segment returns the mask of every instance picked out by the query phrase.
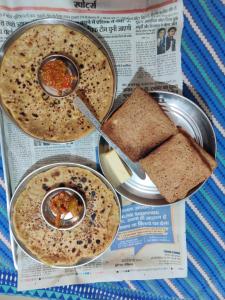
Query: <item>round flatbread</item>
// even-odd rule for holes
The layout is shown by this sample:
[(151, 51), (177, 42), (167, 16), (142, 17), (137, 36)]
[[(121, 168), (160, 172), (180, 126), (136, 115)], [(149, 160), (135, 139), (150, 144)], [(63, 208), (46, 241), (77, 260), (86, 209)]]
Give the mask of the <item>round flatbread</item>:
[[(28, 182), (25, 188), (20, 194), (16, 200), (12, 215), (12, 220), (16, 238), (23, 244), (24, 248), (31, 252), (38, 260), (48, 265), (55, 266), (69, 266), (78, 265), (85, 261), (91, 260), (106, 250), (112, 242), (118, 229), (120, 218), (120, 210), (112, 192), (98, 177), (88, 170), (77, 167), (64, 167), (60, 166), (51, 169), (35, 176)], [(57, 230), (47, 225), (41, 214), (41, 207), (42, 199), (50, 189), (62, 186), (73, 188), (82, 194), (86, 202), (87, 209), (86, 214), (82, 222), (76, 227), (70, 230)]]
[(64, 54), (72, 57), (79, 68), (80, 80), (77, 89), (83, 97), (86, 103), (95, 114), (100, 121), (105, 117), (111, 106), (113, 100), (114, 90), (114, 78), (112, 69), (107, 56), (93, 41), (84, 34), (80, 32), (63, 25), (37, 25), (29, 29), (13, 42), (4, 55), (0, 71), (0, 92), (2, 104), (19, 126), (27, 133), (37, 138), (49, 141), (64, 142), (79, 139), (91, 131), (92, 127), (85, 117), (74, 107), (73, 100), (75, 96), (75, 92), (67, 96), (60, 98), (50, 96), (45, 93), (38, 82), (38, 70), (43, 58), (51, 54)]

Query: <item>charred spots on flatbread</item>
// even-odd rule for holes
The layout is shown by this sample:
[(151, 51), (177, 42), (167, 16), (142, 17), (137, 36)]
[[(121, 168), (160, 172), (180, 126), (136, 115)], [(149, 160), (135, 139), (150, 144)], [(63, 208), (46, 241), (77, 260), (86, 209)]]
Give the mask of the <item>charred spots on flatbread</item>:
[(31, 64), (31, 71), (33, 72), (37, 71), (36, 70), (33, 64)]
[(83, 176), (81, 179), (81, 182), (85, 183), (86, 181), (87, 183), (87, 178)]
[(82, 186), (83, 187), (81, 183), (77, 183), (76, 186), (76, 187), (78, 190), (82, 190)]
[(60, 171), (57, 170), (55, 171), (51, 174), (52, 177), (56, 177), (60, 176)]
[(43, 185), (42, 183), (42, 189), (46, 191), (49, 191), (51, 188), (44, 183)]
[(45, 101), (49, 99), (49, 95), (44, 92), (43, 92), (41, 96), (44, 101), (45, 99)]
[(93, 197), (93, 199), (96, 195), (96, 191), (92, 190), (90, 193), (91, 197)]
[(19, 84), (20, 86), (21, 82), (17, 77), (15, 81), (18, 86)]

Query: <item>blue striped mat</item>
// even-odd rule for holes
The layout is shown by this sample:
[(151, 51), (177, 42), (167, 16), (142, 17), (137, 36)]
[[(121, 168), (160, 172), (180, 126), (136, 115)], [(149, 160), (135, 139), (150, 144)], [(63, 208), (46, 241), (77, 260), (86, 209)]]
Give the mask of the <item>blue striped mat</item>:
[[(225, 299), (225, 257), (224, 252), (225, 246), (224, 242), (225, 198), (225, 143), (224, 139), (225, 135), (225, 0), (184, 0), (184, 28), (182, 42), (182, 65), (184, 80), (183, 94), (197, 103), (206, 113), (213, 123), (217, 138), (218, 146), (217, 158), (218, 167), (213, 175), (199, 192), (188, 201), (186, 206), (188, 261), (188, 277), (184, 279), (176, 279), (144, 281), (131, 281), (132, 288), (124, 282), (114, 283), (105, 283), (70, 286), (16, 293), (17, 275), (14, 269), (10, 251), (8, 223), (6, 213), (5, 193), (3, 188), (0, 188), (0, 216), (1, 220), (0, 229), (0, 293), (11, 294), (22, 294), (40, 298), (73, 300), (84, 299), (150, 299), (161, 300), (184, 299), (201, 299), (205, 300), (212, 299)], [(3, 178), (2, 169), (0, 165), (0, 178)]]

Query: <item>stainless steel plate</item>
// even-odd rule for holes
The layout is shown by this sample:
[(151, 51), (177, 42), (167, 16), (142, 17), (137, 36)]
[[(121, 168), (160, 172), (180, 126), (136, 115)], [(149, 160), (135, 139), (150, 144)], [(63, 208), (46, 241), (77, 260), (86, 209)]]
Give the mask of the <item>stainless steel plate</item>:
[[(9, 47), (25, 32), (29, 29), (38, 25), (46, 25), (50, 24), (54, 25), (58, 24), (66, 26), (81, 33), (87, 37), (105, 54), (111, 67), (114, 79), (113, 93), (111, 105), (110, 106), (108, 112), (105, 117), (106, 119), (110, 111), (113, 106), (117, 87), (117, 78), (115, 66), (112, 54), (110, 50), (99, 38), (90, 31), (80, 24), (75, 22), (62, 19), (50, 18), (44, 18), (46, 19), (41, 19), (30, 22), (22, 26), (16, 30), (9, 36), (0, 49), (0, 68), (2, 63), (4, 55)], [(41, 140), (24, 131), (19, 125), (2, 102), (0, 96), (0, 104), (3, 110), (14, 124), (19, 128), (27, 135), (37, 140)], [(63, 142), (59, 142), (48, 140), (43, 140), (50, 143), (66, 143), (69, 141)]]
[[(193, 137), (196, 141), (199, 144), (209, 153), (214, 157), (216, 152), (216, 137), (212, 126), (208, 118), (205, 114), (196, 104), (184, 97), (174, 93), (168, 92), (157, 91), (150, 93), (158, 102), (164, 111), (176, 125), (181, 127)], [(109, 145), (101, 136), (99, 143), (99, 152), (100, 164), (103, 172), (106, 177), (112, 184), (119, 194), (131, 201), (145, 205), (170, 205), (160, 193), (148, 176), (143, 181), (133, 173), (129, 180), (118, 187), (116, 187), (116, 181), (114, 175), (103, 168), (102, 159), (102, 154), (109, 151)], [(187, 197), (192, 195), (205, 183), (202, 183), (190, 192)]]
[[(23, 178), (23, 179), (19, 184), (16, 189), (12, 197), (10, 205), (10, 209), (9, 213), (10, 219), (10, 225), (13, 236), (16, 242), (26, 254), (36, 261), (42, 264), (43, 264), (32, 252), (28, 250), (24, 244), (17, 238), (16, 232), (12, 221), (12, 217), (15, 204), (19, 195), (24, 189), (29, 181), (38, 174), (39, 174), (57, 166), (77, 167), (82, 168), (88, 170), (94, 174), (96, 176), (113, 192), (114, 196), (114, 198), (118, 206), (119, 210), (119, 219), (121, 219), (121, 207), (119, 198), (113, 187), (105, 177), (95, 170), (87, 166), (80, 164), (68, 162), (58, 162), (60, 163), (55, 163), (46, 165), (39, 168), (35, 170)], [(53, 265), (50, 267), (57, 268), (72, 268), (84, 265), (89, 263), (101, 256), (111, 245), (115, 239), (118, 231), (119, 229), (119, 225), (118, 223), (117, 233), (116, 231), (114, 238), (113, 236), (111, 244), (101, 253), (101, 254), (91, 258), (85, 259), (84, 259), (77, 264), (72, 266), (63, 265), (57, 266), (53, 266)]]

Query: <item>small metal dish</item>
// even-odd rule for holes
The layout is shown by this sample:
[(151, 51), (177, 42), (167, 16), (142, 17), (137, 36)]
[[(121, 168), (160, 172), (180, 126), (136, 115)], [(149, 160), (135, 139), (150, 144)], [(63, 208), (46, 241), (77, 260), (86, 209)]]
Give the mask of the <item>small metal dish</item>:
[[(67, 96), (73, 92), (76, 88), (79, 82), (79, 71), (77, 66), (73, 59), (66, 55), (62, 54), (53, 54), (46, 56), (43, 60), (39, 68), (38, 73), (38, 80), (40, 85), (45, 92), (51, 96), (56, 97), (63, 97)], [(48, 63), (52, 61), (56, 61), (57, 60), (62, 61), (66, 67), (69, 73), (74, 79), (71, 84), (71, 87), (67, 89), (63, 89), (61, 92), (45, 84), (43, 80), (42, 71), (43, 73), (43, 67)]]
[[(204, 112), (194, 103), (188, 99), (180, 95), (174, 93), (161, 91), (155, 91), (151, 93), (153, 97), (159, 104), (163, 110), (177, 126), (183, 129), (200, 145), (210, 154), (215, 158), (216, 150), (216, 139), (214, 131), (210, 121)], [(147, 175), (143, 181), (136, 174), (132, 172), (132, 176), (124, 183), (118, 186), (118, 182), (115, 177), (116, 169), (114, 173), (109, 172), (104, 166), (102, 159), (102, 155), (110, 150), (110, 147), (102, 136), (99, 141), (99, 155), (100, 165), (103, 173), (120, 195), (133, 202), (144, 205), (171, 205), (166, 200), (159, 192), (157, 188)], [(203, 182), (189, 192), (188, 197), (194, 194), (204, 183)]]
[[(81, 194), (74, 190), (70, 188), (66, 187), (60, 187), (51, 190), (46, 194), (42, 201), (41, 208), (41, 213), (43, 218), (47, 224), (55, 229), (62, 230), (69, 230), (79, 225), (82, 221), (85, 215), (86, 211), (86, 204), (84, 199), (81, 195)], [(51, 210), (50, 205), (51, 201), (56, 195), (60, 193), (61, 192), (65, 192), (69, 194), (71, 196), (75, 196), (78, 201), (78, 203), (82, 208), (81, 212), (80, 212), (79, 216), (73, 216), (70, 212), (66, 214), (61, 216), (60, 222), (60, 226), (58, 228), (55, 224), (56, 218), (56, 214)]]

